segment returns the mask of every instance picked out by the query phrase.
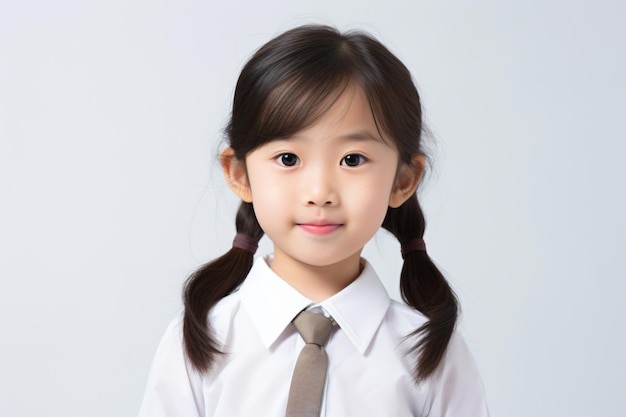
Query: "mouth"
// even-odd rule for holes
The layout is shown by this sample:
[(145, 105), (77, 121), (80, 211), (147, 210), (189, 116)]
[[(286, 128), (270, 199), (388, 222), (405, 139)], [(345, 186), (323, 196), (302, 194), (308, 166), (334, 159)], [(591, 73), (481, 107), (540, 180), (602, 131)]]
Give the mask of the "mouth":
[(331, 233), (336, 230), (340, 228), (343, 224), (326, 224), (304, 223), (300, 223), (296, 225), (306, 232), (315, 235), (325, 235)]

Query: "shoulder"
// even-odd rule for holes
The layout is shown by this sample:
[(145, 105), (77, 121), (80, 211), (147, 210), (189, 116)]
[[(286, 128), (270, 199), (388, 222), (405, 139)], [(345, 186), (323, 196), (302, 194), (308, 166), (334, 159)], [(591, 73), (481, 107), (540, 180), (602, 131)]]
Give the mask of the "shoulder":
[(187, 361), (184, 353), (182, 339), (182, 313), (168, 325), (162, 338), (152, 363), (141, 408), (139, 413), (139, 417), (183, 416), (197, 417), (201, 415), (202, 403), (200, 375), (193, 371)]
[[(191, 365), (187, 363), (186, 357), (184, 352), (183, 331), (183, 327), (184, 311), (181, 311), (168, 325), (162, 337), (153, 362), (153, 367), (161, 367), (178, 366), (180, 371), (186, 371), (191, 369)], [(228, 333), (230, 324), (234, 315), (238, 309), (239, 301), (239, 297), (234, 293), (220, 300), (209, 312), (209, 322), (218, 340), (222, 341)]]
[(488, 412), (483, 384), (475, 361), (463, 337), (459, 331), (455, 330), (452, 335), (443, 360), (436, 372), (425, 382), (428, 386), (430, 409), (430, 415), (437, 416), (453, 416), (460, 415), (482, 417), (488, 417)]
[[(183, 332), (183, 311), (169, 324), (165, 331), (153, 360), (139, 416), (173, 416), (198, 417), (204, 415), (203, 381), (208, 374), (201, 374), (192, 367), (188, 361), (184, 351)], [(209, 322), (218, 341), (223, 342), (228, 337), (233, 319), (239, 307), (239, 297), (236, 292), (219, 301), (209, 313)]]
[(241, 303), (241, 299), (240, 292), (237, 290), (222, 299), (209, 311), (208, 322), (214, 335), (219, 343), (224, 344), (229, 337), (235, 319), (240, 311)]
[(390, 304), (384, 319), (384, 322), (395, 329), (399, 333), (406, 335), (411, 333), (428, 321), (428, 319), (419, 311), (399, 301), (391, 299)]
[[(456, 416), (487, 417), (488, 413), (483, 385), (476, 363), (461, 333), (455, 329), (452, 334), (444, 357), (437, 370), (428, 378), (420, 383), (421, 388), (427, 397), (425, 407), (429, 416)], [(419, 311), (401, 302), (392, 300), (384, 321), (386, 325), (396, 337), (406, 337), (427, 322), (427, 318)], [(409, 363), (411, 370), (413, 364)]]
[(209, 313), (209, 321), (212, 323), (224, 321), (227, 321), (238, 312), (240, 306), (241, 300), (240, 290), (235, 290), (230, 294), (223, 298), (212, 307)]

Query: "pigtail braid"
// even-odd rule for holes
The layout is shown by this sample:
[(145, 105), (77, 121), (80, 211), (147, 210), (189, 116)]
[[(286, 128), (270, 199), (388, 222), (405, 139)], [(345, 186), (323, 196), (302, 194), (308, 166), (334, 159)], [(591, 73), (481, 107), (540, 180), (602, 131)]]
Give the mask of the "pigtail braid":
[[(209, 310), (223, 298), (233, 292), (244, 280), (253, 265), (253, 254), (249, 251), (234, 246), (227, 253), (203, 266), (189, 277), (185, 284), (183, 292), (184, 307), (183, 330), (183, 339), (186, 356), (194, 368), (202, 372), (208, 371), (215, 359), (221, 352), (219, 344), (214, 338), (208, 319)], [(258, 242), (264, 234), (257, 220), (251, 203), (242, 202), (236, 216), (236, 231), (246, 235)]]
[[(433, 373), (441, 361), (444, 355), (456, 323), (458, 308), (457, 298), (443, 275), (434, 264), (425, 251), (415, 251), (406, 254), (401, 273), (400, 285), (402, 298), (409, 305), (423, 313), (429, 320), (408, 336), (412, 337), (421, 336), (411, 348), (411, 352), (417, 355), (418, 359), (415, 369), (415, 376), (416, 380), (424, 379)], [(382, 226), (389, 231), (402, 243), (417, 238), (422, 238), (425, 230), (425, 219), (416, 195), (414, 195), (398, 208), (389, 208)]]

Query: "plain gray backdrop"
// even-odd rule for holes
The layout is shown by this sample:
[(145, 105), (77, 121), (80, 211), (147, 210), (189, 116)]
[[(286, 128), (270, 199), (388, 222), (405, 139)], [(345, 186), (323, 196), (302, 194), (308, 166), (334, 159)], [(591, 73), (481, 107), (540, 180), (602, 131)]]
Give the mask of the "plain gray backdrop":
[[(492, 416), (626, 416), (626, 284), (625, 163), (626, 7), (619, 1), (327, 1), (126, 1), (112, 0), (0, 1), (0, 417), (132, 416), (137, 413), (153, 354), (166, 325), (180, 310), (181, 285), (194, 268), (226, 251), (233, 238), (235, 200), (218, 171), (216, 159), (236, 79), (245, 60), (256, 48), (282, 31), (302, 23), (329, 23), (343, 30), (357, 28), (371, 32), (400, 57), (411, 70), (422, 95), (426, 119), (435, 139), (432, 168), (421, 191), (428, 222), (426, 237), (429, 251), (455, 287), (464, 308), (460, 326), (481, 370)], [(396, 241), (381, 232), (364, 251), (396, 299), (401, 259)], [(272, 248), (264, 239), (261, 252)]]

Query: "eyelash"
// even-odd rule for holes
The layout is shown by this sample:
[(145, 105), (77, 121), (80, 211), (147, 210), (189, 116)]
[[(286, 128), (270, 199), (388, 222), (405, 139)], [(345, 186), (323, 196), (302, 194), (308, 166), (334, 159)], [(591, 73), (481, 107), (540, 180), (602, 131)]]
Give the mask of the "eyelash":
[[(352, 167), (357, 167), (363, 164), (369, 160), (361, 154), (353, 153), (347, 155), (343, 157), (340, 164), (343, 166)], [(292, 153), (281, 153), (275, 157), (275, 158), (279, 165), (286, 167), (291, 167), (295, 166), (301, 162), (298, 156)], [(347, 162), (349, 157), (357, 157), (359, 160), (356, 165), (352, 165)], [(295, 161), (290, 161), (287, 163), (286, 158), (295, 159)]]

